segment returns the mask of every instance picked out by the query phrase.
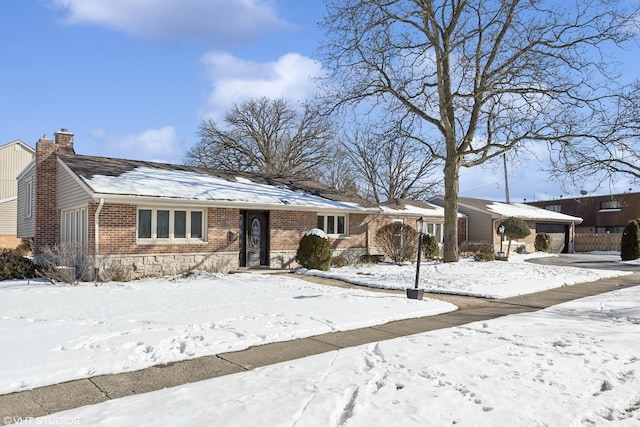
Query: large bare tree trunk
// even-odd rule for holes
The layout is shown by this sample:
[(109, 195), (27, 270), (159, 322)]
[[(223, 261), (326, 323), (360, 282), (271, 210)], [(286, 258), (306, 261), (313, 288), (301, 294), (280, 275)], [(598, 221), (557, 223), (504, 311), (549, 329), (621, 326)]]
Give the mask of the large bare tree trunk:
[(459, 260), (457, 216), (458, 210), (459, 176), (460, 164), (457, 157), (455, 157), (445, 162), (444, 173), (445, 188), (444, 197), (444, 214), (445, 214), (443, 235), (444, 257), (444, 262), (456, 262)]

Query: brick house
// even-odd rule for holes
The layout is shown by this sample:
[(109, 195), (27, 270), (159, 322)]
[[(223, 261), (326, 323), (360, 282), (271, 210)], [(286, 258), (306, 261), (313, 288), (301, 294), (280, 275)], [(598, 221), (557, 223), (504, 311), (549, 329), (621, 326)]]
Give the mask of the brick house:
[[(133, 277), (178, 273), (194, 269), (222, 271), (256, 267), (281, 269), (295, 267), (295, 254), (301, 237), (311, 228), (321, 228), (329, 235), (333, 253), (371, 254), (380, 252), (375, 246), (375, 233), (380, 226), (398, 219), (415, 221), (421, 212), (399, 208), (388, 214), (378, 207), (307, 179), (228, 172), (218, 170), (160, 163), (79, 155), (75, 154), (73, 134), (64, 129), (55, 133), (55, 142), (43, 137), (36, 143), (36, 159), (24, 169), (18, 178), (18, 237), (33, 239), (36, 259), (46, 248), (62, 243), (80, 244), (98, 260), (102, 258), (115, 259), (131, 270)], [(435, 216), (430, 221), (442, 223), (442, 219)]]

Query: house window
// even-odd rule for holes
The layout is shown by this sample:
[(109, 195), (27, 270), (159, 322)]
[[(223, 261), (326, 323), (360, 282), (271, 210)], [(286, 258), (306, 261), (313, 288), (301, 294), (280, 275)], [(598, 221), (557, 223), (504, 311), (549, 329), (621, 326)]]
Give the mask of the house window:
[(326, 234), (331, 235), (347, 235), (346, 222), (346, 215), (319, 215), (317, 218), (317, 228), (323, 230)]
[(33, 180), (29, 180), (25, 182), (25, 217), (28, 218), (32, 217), (33, 213)]
[(600, 210), (618, 209), (622, 209), (621, 203), (617, 200), (612, 200), (608, 201), (601, 201), (600, 204)]
[(561, 205), (548, 205), (543, 208), (546, 210), (557, 212), (561, 212)]
[(86, 244), (87, 230), (86, 208), (85, 207), (61, 211), (61, 242), (66, 243), (68, 242), (73, 243)]
[(441, 243), (442, 243), (442, 224), (440, 223), (427, 223), (427, 234), (433, 235), (436, 239), (436, 242)]
[(139, 241), (143, 242), (147, 241), (152, 242), (173, 242), (204, 241), (204, 218), (203, 211), (199, 210), (167, 209), (158, 209), (147, 208), (143, 209), (138, 209), (137, 234)]

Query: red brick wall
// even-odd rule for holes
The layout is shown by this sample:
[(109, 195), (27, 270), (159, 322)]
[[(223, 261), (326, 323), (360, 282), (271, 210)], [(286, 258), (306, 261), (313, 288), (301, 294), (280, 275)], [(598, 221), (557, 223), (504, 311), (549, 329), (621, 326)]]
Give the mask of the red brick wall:
[(60, 231), (60, 214), (56, 207), (56, 176), (57, 164), (56, 147), (52, 141), (44, 138), (41, 138), (36, 145), (36, 165), (35, 188), (35, 225), (34, 248), (35, 253), (41, 253), (44, 246), (51, 246), (59, 243)]
[[(137, 207), (132, 205), (114, 204), (105, 204), (102, 208), (99, 218), (99, 236), (100, 240), (99, 251), (100, 255), (116, 254), (129, 255), (187, 253), (239, 252), (238, 240), (230, 239), (230, 230), (233, 234), (238, 230), (239, 210), (235, 209), (210, 208), (205, 210), (207, 217), (207, 243), (171, 244), (136, 244), (136, 232)], [(89, 216), (88, 220), (89, 228), (88, 242), (90, 252), (94, 251), (94, 238), (95, 212), (98, 205), (94, 203), (89, 206)]]
[(283, 250), (297, 250), (300, 241), (305, 232), (317, 227), (317, 214), (313, 212), (272, 211), (269, 214), (270, 246), (270, 250), (274, 251)]

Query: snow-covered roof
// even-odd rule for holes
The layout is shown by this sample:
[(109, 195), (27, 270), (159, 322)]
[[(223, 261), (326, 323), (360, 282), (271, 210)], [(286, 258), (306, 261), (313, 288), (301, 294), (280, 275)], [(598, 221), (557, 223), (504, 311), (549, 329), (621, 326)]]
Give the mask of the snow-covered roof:
[(583, 219), (558, 212), (548, 210), (521, 203), (509, 203), (493, 202), (487, 205), (487, 209), (504, 217), (517, 217), (523, 219), (541, 220), (562, 221), (581, 223)]
[[(444, 208), (440, 206), (427, 202), (408, 200), (400, 200), (392, 203), (388, 202), (380, 206), (381, 212), (386, 215), (405, 216), (418, 216), (429, 217), (444, 218)], [(464, 217), (465, 215), (461, 213), (457, 213), (459, 217)]]
[(373, 209), (365, 202), (342, 194), (335, 190), (312, 181), (300, 178), (271, 176), (243, 173), (234, 173), (218, 170), (140, 161), (72, 155), (60, 155), (61, 161), (97, 196), (106, 196), (164, 198), (242, 206), (263, 206), (275, 209), (296, 208), (301, 209), (365, 211)]

